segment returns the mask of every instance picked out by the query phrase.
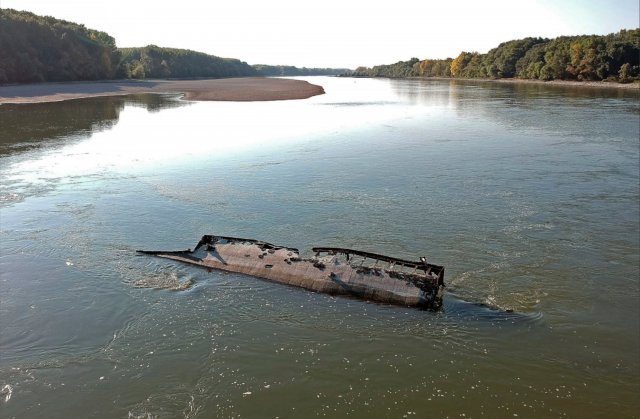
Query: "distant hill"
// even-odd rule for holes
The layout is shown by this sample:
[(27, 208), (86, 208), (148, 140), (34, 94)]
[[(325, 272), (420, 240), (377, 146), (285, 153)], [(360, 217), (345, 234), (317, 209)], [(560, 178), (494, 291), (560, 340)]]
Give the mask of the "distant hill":
[(484, 55), (474, 52), (461, 52), (456, 58), (420, 60), (417, 58), (388, 65), (381, 65), (370, 68), (360, 67), (350, 74), (357, 77), (446, 77), (469, 78), (520, 78), (524, 79), (597, 81), (604, 80), (627, 82), (640, 79), (640, 29), (630, 29), (603, 36), (593, 35), (559, 37), (554, 39), (528, 38), (504, 42)]
[(251, 65), (235, 58), (225, 58), (185, 49), (165, 48), (152, 45), (136, 48), (117, 48), (114, 38), (103, 32), (87, 28), (83, 25), (12, 9), (0, 9), (0, 84), (54, 81), (96, 80), (132, 78), (138, 79), (151, 78), (212, 78), (254, 76), (280, 76), (333, 75), (345, 73), (348, 69), (298, 68), (293, 66)]

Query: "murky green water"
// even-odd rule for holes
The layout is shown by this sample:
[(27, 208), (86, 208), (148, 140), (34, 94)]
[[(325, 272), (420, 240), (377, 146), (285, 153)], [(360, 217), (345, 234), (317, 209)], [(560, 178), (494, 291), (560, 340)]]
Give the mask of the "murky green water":
[[(317, 78), (328, 94), (307, 100), (265, 103), (186, 103), (169, 96), (88, 99), (50, 104), (0, 106), (0, 388), (2, 417), (516, 417), (637, 417), (640, 408), (639, 159), (640, 113), (637, 93), (626, 92), (493, 84)], [(447, 266), (444, 310), (434, 313), (320, 295), (243, 276), (201, 270), (134, 254), (136, 248), (181, 249), (192, 247), (204, 233), (251, 237), (304, 249), (317, 245), (349, 247), (413, 259), (426, 253), (430, 261)]]

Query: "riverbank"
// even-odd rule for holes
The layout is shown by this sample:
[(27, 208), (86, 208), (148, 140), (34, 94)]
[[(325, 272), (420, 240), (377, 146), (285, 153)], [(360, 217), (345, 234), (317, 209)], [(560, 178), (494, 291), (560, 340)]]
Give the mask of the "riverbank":
[(453, 80), (457, 81), (474, 82), (484, 82), (510, 84), (536, 84), (548, 86), (579, 87), (618, 89), (631, 89), (640, 90), (640, 83), (624, 83), (600, 81), (583, 81), (561, 80), (555, 80), (547, 81), (531, 79), (506, 78), (500, 79), (478, 78), (464, 78), (442, 77), (411, 77), (408, 79), (421, 80), (440, 80), (449, 81)]
[(302, 80), (256, 77), (245, 78), (208, 79), (198, 80), (132, 80), (89, 82), (69, 82), (0, 86), (0, 104), (7, 103), (28, 103), (51, 102), (90, 97), (124, 95), (146, 93), (183, 93), (186, 100), (203, 101), (263, 101), (305, 99), (317, 95), (324, 94), (324, 89), (320, 86), (314, 85)]

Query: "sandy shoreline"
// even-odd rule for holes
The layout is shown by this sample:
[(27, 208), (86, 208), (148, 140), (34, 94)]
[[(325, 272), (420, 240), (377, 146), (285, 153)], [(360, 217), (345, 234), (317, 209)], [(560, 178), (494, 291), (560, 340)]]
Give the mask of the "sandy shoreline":
[(4, 86), (0, 86), (0, 104), (7, 103), (27, 103), (52, 102), (90, 97), (123, 95), (145, 93), (183, 93), (186, 100), (203, 101), (263, 101), (304, 99), (324, 93), (324, 89), (320, 86), (314, 85), (302, 80), (256, 77), (239, 78), (190, 80), (132, 80), (114, 81), (46, 83)]

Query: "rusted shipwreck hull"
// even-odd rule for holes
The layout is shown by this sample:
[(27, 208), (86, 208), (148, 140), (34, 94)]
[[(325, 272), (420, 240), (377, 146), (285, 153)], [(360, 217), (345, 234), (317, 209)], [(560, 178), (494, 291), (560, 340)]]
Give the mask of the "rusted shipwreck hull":
[(301, 258), (298, 249), (270, 244), (262, 241), (224, 236), (204, 235), (193, 250), (189, 249), (182, 251), (152, 251), (138, 250), (139, 253), (170, 259), (203, 267), (245, 274), (314, 291), (337, 295), (346, 295), (368, 300), (399, 305), (429, 308), (438, 308), (440, 300), (440, 293), (444, 284), (444, 267), (428, 263), (424, 257), (419, 261), (412, 261), (366, 252), (343, 248), (317, 247), (312, 249), (315, 255), (309, 258)]

